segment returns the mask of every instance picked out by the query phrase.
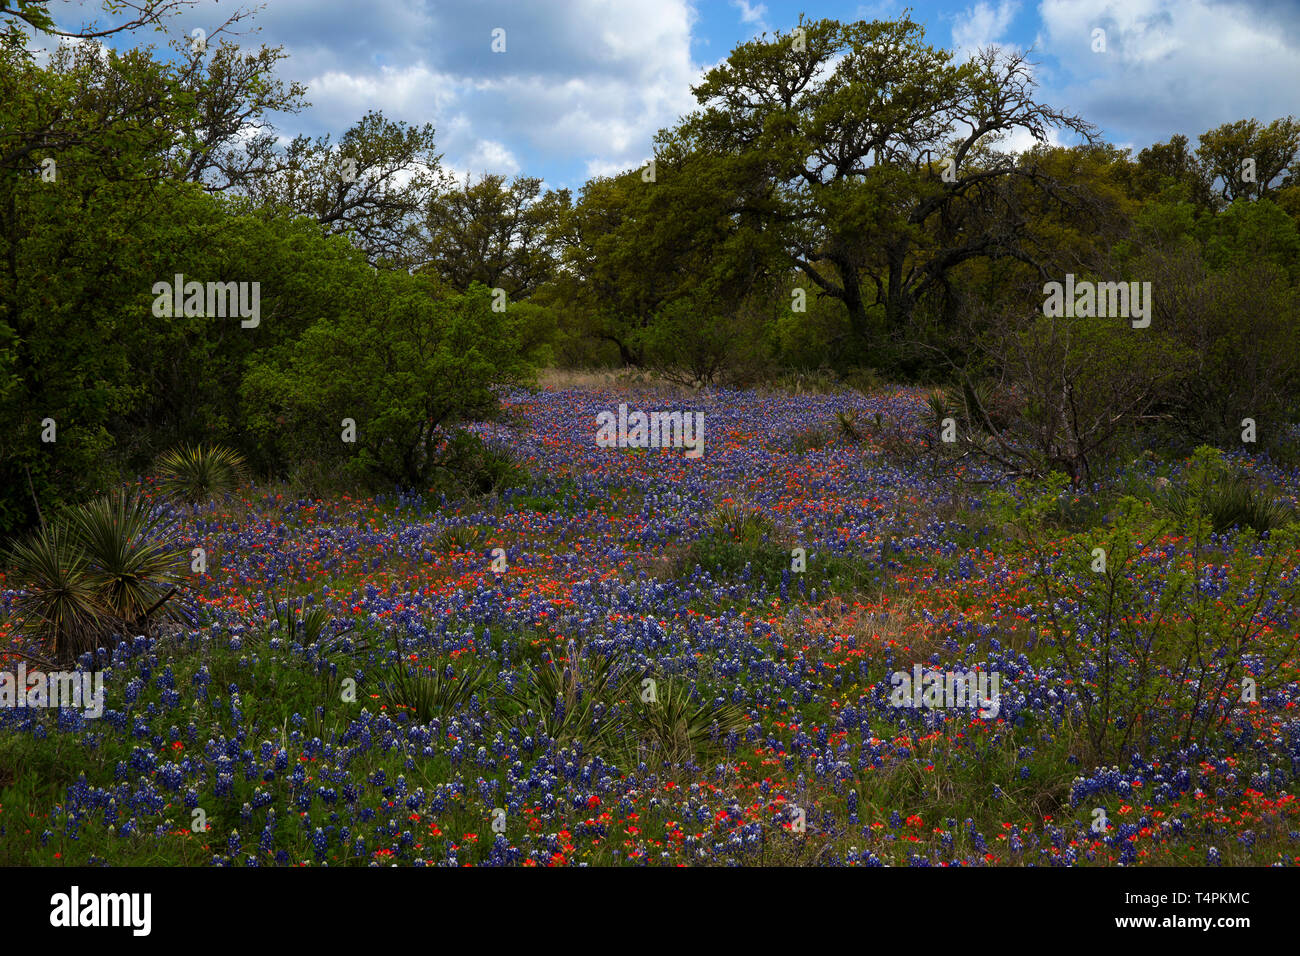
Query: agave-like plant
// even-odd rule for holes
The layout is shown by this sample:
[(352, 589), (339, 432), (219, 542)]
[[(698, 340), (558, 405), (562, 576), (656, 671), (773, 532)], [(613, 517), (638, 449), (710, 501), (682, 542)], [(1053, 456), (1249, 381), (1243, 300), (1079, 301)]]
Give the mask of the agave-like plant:
[(184, 551), (169, 538), (170, 523), (153, 513), (149, 502), (134, 491), (118, 491), (69, 510), (64, 517), (41, 528), (11, 549), (10, 558), (14, 571), (14, 582), (23, 593), (16, 604), (23, 631), (38, 638), (60, 662), (71, 662), (81, 654), (101, 646), (111, 634), (139, 633), (149, 628), (158, 612), (175, 613), (175, 607), (164, 607), (183, 584)]
[(941, 388), (934, 388), (927, 394), (926, 400), (931, 420), (936, 425), (946, 418), (951, 416), (951, 401), (948, 392)]
[(84, 550), (88, 563), (90, 580), (108, 612), (130, 630), (146, 627), (148, 620), (183, 583), (184, 551), (169, 538), (174, 522), (153, 511), (150, 501), (133, 491), (117, 491), (73, 510), (70, 515), (75, 535)]
[(290, 598), (283, 602), (277, 601), (273, 604), (273, 620), (278, 622), (278, 635), (288, 643), (309, 646), (320, 640), (331, 620), (328, 610), (324, 605), (307, 606), (303, 598), (294, 599)]
[(743, 711), (731, 704), (713, 701), (691, 702), (689, 690), (679, 682), (667, 682), (657, 686), (654, 699), (644, 700), (640, 716), (642, 745), (661, 761), (675, 767), (722, 750), (728, 734), (741, 732), (748, 725)]
[(471, 698), (488, 690), (494, 682), (488, 665), (473, 667), (457, 672), (449, 661), (439, 660), (423, 667), (413, 665), (400, 653), (400, 644), (398, 661), (388, 671), (380, 698), (389, 709), (406, 711), (417, 724), (426, 724), (435, 718), (456, 712), (467, 706)]
[(1205, 481), (1200, 489), (1174, 488), (1164, 495), (1165, 508), (1180, 522), (1186, 524), (1199, 517), (1208, 519), (1214, 533), (1221, 533), (1233, 527), (1249, 527), (1260, 535), (1283, 525), (1294, 518), (1292, 510), (1282, 502), (1267, 496), (1251, 486), (1247, 480), (1239, 474), (1223, 475), (1218, 481)]
[(740, 502), (733, 502), (719, 506), (710, 521), (713, 531), (725, 534), (738, 541), (756, 541), (775, 531), (775, 526), (770, 517), (764, 512)]
[(860, 442), (865, 436), (858, 423), (856, 413), (852, 410), (839, 410), (835, 412), (839, 435), (849, 442)]
[(98, 646), (104, 621), (105, 610), (89, 576), (86, 556), (67, 524), (57, 523), (41, 527), (26, 540), (16, 543), (10, 550), (13, 583), (23, 592), (16, 603), (20, 628), (41, 640), (59, 662), (67, 662)]
[(487, 536), (483, 527), (475, 525), (466, 526), (450, 526), (441, 531), (435, 540), (435, 545), (438, 550), (459, 553), (471, 551), (485, 540)]
[(222, 445), (184, 445), (165, 453), (157, 461), (159, 485), (163, 492), (194, 506), (216, 495), (229, 495), (246, 476), (245, 460), (236, 452)]
[(613, 750), (622, 744), (630, 727), (632, 715), (623, 705), (637, 693), (639, 673), (604, 655), (587, 655), (570, 640), (568, 647), (568, 659), (563, 664), (552, 659), (529, 668), (523, 684), (505, 696), (521, 709), (524, 718), (531, 711), (535, 729), (563, 745), (578, 741), (591, 750)]

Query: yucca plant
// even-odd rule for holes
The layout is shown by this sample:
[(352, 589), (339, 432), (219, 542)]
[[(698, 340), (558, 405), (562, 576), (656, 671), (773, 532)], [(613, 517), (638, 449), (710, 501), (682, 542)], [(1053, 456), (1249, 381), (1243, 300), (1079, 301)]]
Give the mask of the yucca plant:
[(856, 412), (851, 410), (847, 411), (838, 410), (835, 412), (839, 435), (848, 442), (860, 442), (865, 436), (858, 424)]
[(182, 586), (186, 555), (169, 537), (174, 522), (152, 511), (151, 503), (134, 491), (117, 491), (73, 510), (70, 515), (75, 536), (84, 550), (88, 562), (90, 579), (109, 613), (129, 629), (136, 630), (146, 626), (150, 617)]
[(157, 466), (159, 485), (163, 492), (193, 505), (199, 504), (216, 495), (227, 495), (235, 489), (244, 478), (246, 472), (244, 458), (231, 449), (218, 445), (199, 445), (182, 445), (165, 453), (158, 459)]
[(950, 396), (945, 389), (937, 388), (932, 390), (927, 394), (926, 401), (932, 421), (937, 426), (944, 418), (952, 417)]
[(587, 655), (571, 641), (568, 645), (568, 660), (563, 663), (550, 659), (528, 669), (524, 683), (506, 695), (519, 709), (518, 717), (526, 720), (531, 713), (532, 728), (556, 740), (561, 746), (580, 741), (589, 749), (610, 752), (624, 743), (632, 716), (624, 704), (640, 691), (637, 683), (641, 675), (605, 655)]
[(81, 654), (102, 646), (110, 634), (134, 634), (149, 630), (158, 612), (175, 613), (175, 607), (164, 607), (183, 584), (184, 552), (169, 539), (170, 523), (152, 513), (150, 504), (135, 491), (118, 491), (67, 511), (65, 516), (43, 527), (11, 549), (10, 558), (14, 571), (13, 583), (23, 592), (16, 605), (22, 629), (39, 640), (62, 663), (72, 662)]
[(39, 639), (60, 663), (70, 661), (98, 646), (104, 622), (105, 610), (90, 577), (86, 557), (67, 524), (57, 523), (42, 527), (27, 539), (14, 545), (9, 556), (12, 569), (12, 583), (23, 592), (17, 602), (17, 616), (20, 629)]
[(488, 690), (495, 680), (488, 665), (473, 667), (457, 672), (449, 660), (441, 659), (424, 666), (414, 665), (403, 656), (398, 645), (399, 660), (388, 669), (380, 699), (390, 710), (406, 712), (415, 723), (423, 725), (436, 718), (457, 712), (467, 706), (471, 698)]
[(438, 534), (435, 540), (435, 545), (438, 550), (458, 553), (471, 551), (485, 540), (487, 532), (480, 526), (472, 526), (454, 526), (446, 528)]
[(1214, 533), (1221, 533), (1233, 527), (1251, 528), (1260, 535), (1287, 523), (1293, 516), (1292, 510), (1281, 502), (1268, 497), (1254, 488), (1239, 474), (1222, 477), (1217, 481), (1203, 483), (1196, 493), (1186, 488), (1174, 489), (1165, 495), (1165, 505), (1169, 512), (1183, 524), (1197, 517), (1207, 518)]
[(661, 763), (676, 767), (701, 760), (724, 750), (727, 735), (744, 731), (748, 724), (743, 711), (733, 705), (714, 701), (692, 702), (689, 689), (679, 682), (663, 682), (656, 687), (655, 700), (644, 701), (639, 717), (642, 746)]
[(762, 511), (740, 502), (733, 502), (719, 506), (712, 516), (710, 523), (712, 530), (725, 534), (738, 541), (757, 541), (775, 531), (775, 526), (770, 517)]
[(280, 637), (291, 644), (299, 644), (305, 647), (314, 644), (321, 639), (331, 619), (327, 609), (322, 605), (307, 607), (303, 598), (274, 602), (272, 620), (278, 622), (277, 630)]

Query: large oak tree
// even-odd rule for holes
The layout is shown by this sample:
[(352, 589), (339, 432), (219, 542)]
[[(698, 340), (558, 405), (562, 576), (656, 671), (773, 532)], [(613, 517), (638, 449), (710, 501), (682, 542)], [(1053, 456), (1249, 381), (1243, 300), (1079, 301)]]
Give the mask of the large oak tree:
[(988, 49), (964, 63), (925, 42), (923, 28), (907, 17), (894, 21), (840, 23), (833, 20), (802, 21), (790, 32), (741, 44), (692, 91), (702, 107), (663, 140), (682, 139), (695, 149), (732, 156), (759, 155), (765, 160), (773, 191), (758, 210), (767, 221), (782, 228), (789, 258), (821, 293), (843, 301), (860, 346), (867, 346), (872, 332), (871, 307), (881, 307), (887, 329), (904, 322), (922, 295), (943, 285), (951, 269), (979, 257), (1030, 257), (1020, 244), (1014, 218), (1007, 216), (1010, 180), (1025, 180), (1068, 201), (1068, 187), (1015, 157), (989, 148), (1000, 138), (1021, 130), (1043, 143), (1053, 127), (1091, 138), (1094, 128), (1084, 120), (1035, 101), (1030, 66), (1022, 54)]

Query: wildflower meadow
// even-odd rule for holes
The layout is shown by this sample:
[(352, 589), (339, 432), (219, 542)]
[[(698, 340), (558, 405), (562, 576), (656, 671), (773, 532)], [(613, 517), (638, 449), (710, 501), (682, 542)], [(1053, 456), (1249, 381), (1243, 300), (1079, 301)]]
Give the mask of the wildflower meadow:
[(1300, 121), (1293, 115), (1300, 18), (1287, 4), (1250, 0), (816, 2), (807, 10), (785, 0), (268, 0), (0, 0), (0, 862), (22, 930), (192, 942), (197, 926), (250, 940), (370, 944), (410, 922), (551, 935), (554, 921), (622, 920), (610, 935), (580, 921), (587, 937), (659, 943), (684, 914), (731, 929), (733, 912), (764, 928), (830, 899), (917, 936), (937, 907), (1033, 941), (1168, 929), (1232, 936), (1286, 925), (1285, 877), (1300, 861)]

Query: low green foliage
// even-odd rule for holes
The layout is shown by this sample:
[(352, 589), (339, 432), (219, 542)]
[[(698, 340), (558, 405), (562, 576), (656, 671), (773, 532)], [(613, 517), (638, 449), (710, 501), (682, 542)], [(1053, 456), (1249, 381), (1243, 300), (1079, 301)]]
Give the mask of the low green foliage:
[(1291, 508), (1254, 487), (1241, 474), (1223, 474), (1211, 477), (1208, 484), (1203, 488), (1174, 487), (1165, 495), (1162, 504), (1176, 520), (1183, 524), (1189, 524), (1202, 517), (1207, 518), (1214, 533), (1222, 533), (1232, 528), (1248, 528), (1259, 534), (1264, 534), (1279, 528), (1295, 517)]
[(679, 681), (656, 682), (654, 699), (646, 701), (644, 693), (636, 727), (639, 738), (639, 756), (658, 765), (680, 767), (725, 754), (727, 735), (740, 733), (749, 724), (741, 708), (718, 700), (692, 700), (690, 689)]
[(466, 497), (485, 494), (496, 494), (506, 489), (520, 487), (526, 484), (529, 477), (525, 468), (503, 447), (485, 442), (477, 436), (462, 430), (455, 430), (443, 446), (434, 453), (430, 476), (431, 490), (442, 492), (451, 497)]
[(441, 551), (460, 553), (470, 552), (482, 546), (488, 535), (483, 527), (476, 525), (457, 525), (446, 528), (435, 537), (435, 546)]
[(827, 429), (820, 427), (811, 427), (795, 433), (788, 439), (789, 449), (797, 454), (804, 454), (824, 448), (831, 440), (831, 435)]
[[(1133, 749), (1212, 742), (1244, 704), (1285, 681), (1284, 667), (1300, 641), (1288, 624), (1300, 606), (1296, 556), (1300, 525), (1274, 526), (1265, 540), (1247, 525), (1236, 544), (1210, 540), (1217, 520), (1225, 528), (1240, 524), (1238, 512), (1223, 509), (1222, 489), (1231, 482), (1221, 452), (1205, 447), (1198, 450), (1176, 495), (1180, 512), (1171, 519), (1137, 498), (1120, 499), (1109, 524), (1099, 532), (1052, 541), (1045, 534), (1048, 516), (1057, 508), (1067, 480), (1061, 474), (1026, 486), (1023, 500), (1001, 495), (997, 505), (1020, 535), (1040, 599), (1039, 617), (1078, 698), (1092, 760), (1120, 764)], [(1211, 572), (1222, 574), (1223, 585), (1211, 585)]]
[(710, 527), (714, 532), (728, 536), (737, 542), (755, 543), (773, 535), (776, 526), (765, 512), (738, 502), (730, 502), (720, 506), (710, 518)]

